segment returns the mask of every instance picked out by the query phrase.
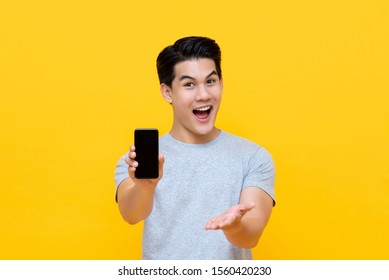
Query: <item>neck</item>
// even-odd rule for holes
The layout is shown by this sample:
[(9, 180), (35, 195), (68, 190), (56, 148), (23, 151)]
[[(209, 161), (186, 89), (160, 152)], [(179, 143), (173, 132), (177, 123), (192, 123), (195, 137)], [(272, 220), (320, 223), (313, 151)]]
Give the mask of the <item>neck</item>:
[(185, 133), (179, 132), (175, 130), (172, 128), (170, 132), (169, 132), (172, 137), (177, 140), (184, 143), (191, 144), (203, 144), (209, 142), (213, 140), (220, 134), (221, 130), (214, 127), (211, 132), (208, 133), (203, 135), (199, 134), (189, 133), (191, 132)]

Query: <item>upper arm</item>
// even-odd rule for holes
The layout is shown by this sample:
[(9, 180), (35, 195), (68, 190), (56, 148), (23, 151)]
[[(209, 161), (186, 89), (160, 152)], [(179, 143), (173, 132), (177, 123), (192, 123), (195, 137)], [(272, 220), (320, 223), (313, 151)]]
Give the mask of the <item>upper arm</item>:
[(240, 204), (248, 203), (250, 202), (254, 202), (256, 206), (245, 214), (244, 219), (247, 220), (253, 221), (253, 227), (255, 224), (258, 228), (259, 233), (261, 233), (265, 227), (270, 217), (272, 211), (273, 205), (273, 201), (272, 197), (259, 187), (253, 187), (247, 187), (242, 190), (240, 200)]
[(120, 194), (119, 192), (121, 192), (130, 184), (130, 180), (128, 170), (129, 165), (125, 162), (125, 158), (129, 155), (128, 154), (124, 154), (119, 160), (116, 165), (115, 171), (114, 174), (114, 179), (116, 187), (115, 194), (115, 198), (116, 202), (118, 202), (118, 198)]

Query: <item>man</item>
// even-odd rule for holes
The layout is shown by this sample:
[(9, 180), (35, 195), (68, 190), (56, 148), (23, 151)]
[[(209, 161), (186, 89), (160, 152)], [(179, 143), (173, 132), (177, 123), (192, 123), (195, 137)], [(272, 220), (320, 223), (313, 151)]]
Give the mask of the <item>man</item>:
[(159, 179), (136, 179), (133, 174), (138, 166), (136, 159), (136, 147), (132, 146), (129, 153), (123, 156), (117, 165), (115, 174), (118, 207), (124, 220), (133, 225), (144, 220), (143, 245), (142, 259), (252, 259), (251, 248), (255, 247), (269, 219), (274, 203), (274, 166), (271, 156), (266, 150), (254, 143), (221, 130), (214, 126), (222, 95), (223, 86), (220, 49), (214, 40), (203, 37), (187, 37), (176, 41), (174, 45), (166, 47), (157, 57), (157, 66), (162, 96), (172, 106), (174, 118), (170, 132), (160, 137)]

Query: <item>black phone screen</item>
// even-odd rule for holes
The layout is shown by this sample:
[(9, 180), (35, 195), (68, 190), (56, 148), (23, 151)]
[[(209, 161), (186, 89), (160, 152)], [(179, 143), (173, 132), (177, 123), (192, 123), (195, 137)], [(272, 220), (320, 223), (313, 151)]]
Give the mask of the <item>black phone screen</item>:
[(149, 179), (158, 178), (158, 164), (159, 144), (158, 129), (136, 129), (134, 133), (134, 142), (136, 155), (135, 159), (139, 164), (135, 172), (135, 178), (144, 179)]

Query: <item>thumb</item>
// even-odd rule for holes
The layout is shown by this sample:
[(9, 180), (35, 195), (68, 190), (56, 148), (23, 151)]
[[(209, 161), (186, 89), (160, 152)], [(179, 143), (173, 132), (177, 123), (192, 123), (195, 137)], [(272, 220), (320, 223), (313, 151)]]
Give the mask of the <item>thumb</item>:
[(240, 210), (242, 214), (243, 215), (249, 211), (256, 207), (255, 203), (251, 202), (243, 204), (242, 203)]
[(165, 159), (163, 154), (161, 153), (160, 152), (158, 157), (159, 165), (159, 178), (162, 178), (163, 172), (163, 167)]

